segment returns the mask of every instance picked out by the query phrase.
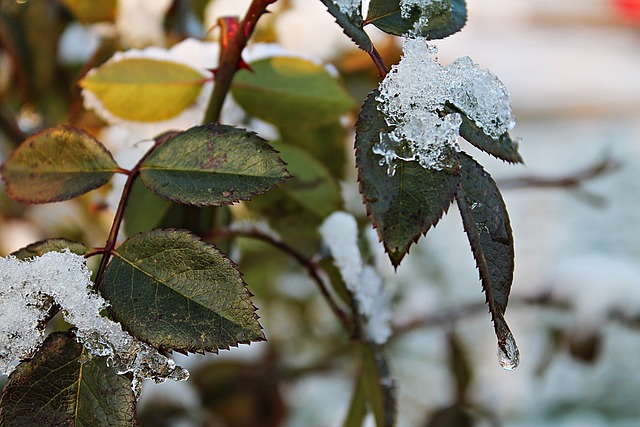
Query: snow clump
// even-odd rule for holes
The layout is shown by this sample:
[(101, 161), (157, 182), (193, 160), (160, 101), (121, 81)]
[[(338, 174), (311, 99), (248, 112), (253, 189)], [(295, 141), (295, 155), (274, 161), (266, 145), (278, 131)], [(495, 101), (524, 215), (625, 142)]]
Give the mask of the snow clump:
[(487, 70), (483, 70), (468, 57), (463, 57), (446, 66), (442, 66), (431, 58), (438, 51), (422, 38), (407, 38), (403, 45), (403, 56), (399, 64), (394, 66), (379, 86), (378, 108), (384, 115), (389, 131), (380, 133), (379, 140), (373, 147), (374, 153), (383, 156), (379, 164), (387, 166), (389, 175), (395, 172), (394, 160), (417, 161), (426, 169), (441, 170), (453, 167), (455, 160), (450, 154), (451, 150), (459, 150), (457, 140), (464, 115), (473, 122), (487, 135), (494, 139), (498, 139), (515, 125), (508, 92), (500, 80)]
[(132, 388), (139, 393), (142, 379), (148, 378), (163, 383), (166, 379), (183, 380), (188, 378), (188, 372), (147, 344), (137, 340), (124, 331), (120, 324), (100, 315), (109, 304), (101, 296), (92, 290), (91, 273), (87, 268), (84, 257), (74, 254), (67, 249), (63, 252), (51, 252), (26, 260), (20, 260), (14, 257), (0, 258), (0, 373), (8, 375), (14, 370), (20, 360), (32, 357), (44, 340), (44, 323), (54, 303), (59, 305), (65, 321), (76, 327), (75, 336), (93, 356), (108, 356), (108, 363), (120, 374), (131, 372), (134, 377)]

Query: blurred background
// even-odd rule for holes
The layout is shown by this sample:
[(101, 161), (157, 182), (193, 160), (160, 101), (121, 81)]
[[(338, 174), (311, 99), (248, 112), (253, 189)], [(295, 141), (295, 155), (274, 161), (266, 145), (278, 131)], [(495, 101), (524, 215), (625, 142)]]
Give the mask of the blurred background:
[[(414, 248), (395, 273), (368, 225), (357, 189), (352, 153), (354, 116), (344, 118), (342, 131), (330, 133), (338, 143), (340, 163), (328, 164), (341, 188), (345, 209), (357, 216), (382, 276), (395, 290), (395, 335), (387, 345), (393, 373), (398, 382), (399, 426), (640, 426), (640, 195), (640, 0), (468, 0), (468, 23), (463, 31), (437, 43), (439, 63), (445, 64), (466, 55), (499, 77), (510, 92), (517, 123), (511, 135), (519, 138), (524, 165), (507, 165), (464, 145), (498, 182), (510, 213), (516, 246), (516, 272), (507, 319), (520, 347), (521, 365), (508, 373), (497, 364), (495, 339), (471, 253), (455, 206)], [(175, 356), (178, 363), (192, 370), (192, 378), (185, 383), (145, 384), (139, 406), (141, 426), (263, 426), (320, 427), (341, 425), (351, 397), (354, 367), (347, 340), (306, 274), (283, 256), (258, 243), (241, 241), (228, 249), (245, 273), (269, 341), (213, 355)], [(2, 0), (4, 11), (30, 3), (32, 10), (54, 11), (60, 19), (30, 18), (29, 25), (49, 29), (56, 37), (32, 34), (29, 40), (42, 50), (32, 56), (32, 87), (16, 73), (15, 52), (10, 52), (13, 25), (4, 14), (0, 27), (0, 160), (4, 160), (23, 135), (68, 119), (99, 134), (109, 127), (80, 107), (74, 81), (105, 46), (104, 40), (118, 39), (121, 49), (157, 45), (168, 47), (186, 36), (203, 37), (221, 15), (243, 15), (250, 2), (245, 0), (179, 1), (112, 0), (110, 12), (96, 19), (80, 18), (73, 1)], [(287, 50), (334, 65), (358, 105), (377, 84), (375, 69), (367, 56), (356, 51), (318, 0), (279, 0), (256, 34), (258, 40), (281, 43)], [(112, 222), (107, 190), (99, 190), (76, 201), (39, 206), (23, 206), (9, 200), (3, 189), (0, 195), (0, 254), (4, 256), (39, 239), (62, 236), (100, 247)], [(399, 60), (402, 43), (366, 26), (388, 66)], [(279, 130), (253, 123), (267, 139), (287, 139)]]

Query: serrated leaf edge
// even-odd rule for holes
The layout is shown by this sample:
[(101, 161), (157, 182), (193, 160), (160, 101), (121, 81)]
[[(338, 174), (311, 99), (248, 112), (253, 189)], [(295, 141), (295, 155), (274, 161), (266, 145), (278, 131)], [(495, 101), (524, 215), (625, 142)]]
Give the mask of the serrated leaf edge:
[[(261, 336), (253, 340), (239, 340), (232, 344), (224, 346), (218, 346), (214, 349), (208, 349), (191, 351), (180, 348), (160, 348), (170, 353), (175, 352), (186, 355), (190, 353), (199, 354), (213, 353), (218, 354), (220, 350), (230, 350), (231, 347), (239, 347), (240, 344), (250, 345), (250, 343), (267, 341), (262, 324), (259, 321), (260, 317), (257, 312), (258, 310), (251, 299), (254, 295), (249, 289), (247, 284), (243, 278), (243, 274), (236, 263), (227, 256), (224, 252), (220, 250), (213, 244), (205, 241), (190, 231), (186, 229), (165, 228), (141, 232), (131, 236), (128, 240), (141, 235), (159, 232), (176, 233), (182, 233), (195, 238), (193, 242), (205, 247), (212, 246), (230, 266), (236, 271), (244, 289), (247, 293), (252, 311), (254, 319), (259, 327)], [(115, 250), (114, 255), (136, 268), (129, 260), (118, 255), (117, 250)], [(160, 349), (152, 344), (136, 337), (137, 339), (146, 343), (156, 349)], [(154, 277), (141, 270), (146, 276)], [(135, 335), (127, 330), (129, 334), (135, 337)], [(125, 331), (124, 325), (121, 324)]]

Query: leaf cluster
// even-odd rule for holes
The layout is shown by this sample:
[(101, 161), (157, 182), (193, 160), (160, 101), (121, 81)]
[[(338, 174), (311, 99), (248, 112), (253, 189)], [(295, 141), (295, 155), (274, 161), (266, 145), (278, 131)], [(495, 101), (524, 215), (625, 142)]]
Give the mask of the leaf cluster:
[[(21, 259), (67, 248), (78, 254), (103, 257), (95, 275), (95, 289), (111, 303), (105, 315), (120, 323), (129, 334), (159, 350), (205, 353), (266, 339), (241, 269), (224, 253), (236, 245), (243, 247), (248, 278), (257, 271), (269, 271), (275, 247), (307, 270), (354, 343), (356, 365), (354, 392), (344, 426), (360, 426), (369, 411), (374, 415), (377, 427), (394, 426), (397, 415), (396, 389), (384, 347), (370, 342), (362, 331), (357, 303), (335, 270), (323, 255), (317, 227), (333, 212), (342, 208), (339, 180), (345, 177), (343, 141), (349, 133), (342, 122), (358, 105), (342, 83), (324, 67), (301, 57), (275, 56), (245, 63), (240, 55), (256, 21), (272, 1), (254, 0), (244, 21), (224, 20), (220, 67), (213, 73), (173, 61), (124, 55), (107, 61), (114, 47), (108, 47), (91, 60), (96, 67), (78, 81), (104, 121), (154, 123), (170, 120), (198, 106), (207, 83), (232, 80), (222, 99), (212, 95), (207, 111), (220, 110), (227, 94), (242, 108), (245, 124), (256, 118), (274, 126), (280, 136), (269, 142), (243, 126), (213, 122), (160, 134), (134, 168), (124, 169), (92, 131), (69, 125), (54, 125), (29, 134), (0, 167), (8, 196), (21, 203), (40, 204), (70, 200), (107, 187), (116, 173), (127, 178), (105, 247), (91, 249), (68, 239), (48, 239), (15, 252)], [(448, 147), (444, 154), (450, 167), (430, 170), (413, 161), (399, 161), (395, 174), (389, 174), (372, 148), (390, 127), (376, 100), (376, 89), (364, 100), (355, 125), (355, 152), (359, 189), (367, 214), (396, 269), (412, 247), (456, 202), (476, 263), (505, 367), (517, 366), (517, 347), (504, 318), (513, 279), (514, 246), (508, 214), (499, 189), (487, 171), (467, 153)], [(135, 398), (129, 377), (116, 374), (105, 358), (90, 354), (69, 331), (50, 335), (33, 357), (23, 361), (9, 378), (0, 405), (1, 425), (134, 425)], [(465, 0), (444, 0), (423, 5), (402, 0), (372, 0), (364, 18), (359, 1), (348, 12), (340, 1), (321, 0), (346, 35), (371, 57), (378, 72), (384, 77), (386, 65), (363, 27), (370, 24), (391, 35), (441, 39), (460, 31), (468, 18)], [(31, 14), (54, 28), (43, 14), (64, 11), (64, 17), (90, 23), (114, 17), (115, 1), (91, 7), (87, 1), (64, 0), (56, 6), (36, 1), (29, 9), (0, 8), (0, 18), (7, 28), (0, 38), (16, 52), (15, 63), (21, 68), (26, 99), (36, 99), (51, 83), (42, 73), (50, 68), (32, 62), (50, 60), (43, 52), (50, 42), (28, 43), (39, 51), (18, 50), (15, 39), (28, 40), (37, 36), (23, 25)], [(487, 134), (455, 105), (447, 104), (441, 113), (461, 115), (460, 136), (484, 152), (510, 163), (521, 163), (518, 147), (507, 132), (497, 139)], [(261, 217), (282, 237), (274, 238), (260, 231), (237, 232), (229, 225), (239, 218)], [(266, 250), (251, 243), (233, 241), (239, 236), (256, 238), (271, 246)], [(273, 290), (258, 281), (252, 291), (267, 297)], [(86, 110), (76, 116), (78, 124), (86, 123)], [(117, 241), (122, 227), (128, 239)], [(57, 381), (42, 382), (49, 375)]]

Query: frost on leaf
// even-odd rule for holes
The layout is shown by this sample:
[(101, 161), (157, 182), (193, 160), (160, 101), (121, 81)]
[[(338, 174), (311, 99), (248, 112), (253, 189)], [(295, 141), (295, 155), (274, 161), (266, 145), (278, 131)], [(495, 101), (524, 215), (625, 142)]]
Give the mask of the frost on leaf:
[(188, 378), (188, 372), (150, 346), (133, 338), (121, 328), (120, 324), (99, 315), (107, 306), (106, 301), (92, 290), (91, 273), (86, 266), (84, 258), (67, 250), (63, 252), (52, 252), (24, 261), (11, 257), (0, 259), (0, 371), (7, 375), (16, 367), (19, 360), (31, 357), (44, 340), (44, 324), (53, 305), (59, 305), (65, 320), (76, 328), (75, 336), (91, 354), (108, 357), (109, 364), (120, 374), (131, 372), (134, 377), (133, 387), (137, 392), (141, 379), (149, 378), (159, 383), (167, 379), (182, 380)]
[(361, 8), (362, 4), (362, 0), (331, 0), (333, 4), (339, 7), (340, 11), (346, 15), (349, 16), (355, 15), (360, 13)]
[(386, 164), (390, 175), (394, 170), (394, 160), (418, 161), (425, 168), (439, 170), (450, 168), (451, 157), (445, 154), (450, 148), (459, 149), (457, 141), (463, 116), (455, 112), (446, 114), (445, 104), (452, 104), (490, 137), (496, 140), (514, 126), (515, 122), (512, 112), (508, 93), (499, 79), (487, 70), (483, 70), (468, 57), (463, 57), (444, 67), (431, 59), (437, 49), (427, 45), (424, 38), (406, 39), (403, 48), (403, 56), (399, 64), (395, 65), (379, 86), (378, 106), (391, 130), (380, 134), (380, 140), (373, 148), (374, 153), (382, 156), (381, 164)]
[(386, 286), (375, 269), (363, 263), (357, 240), (357, 224), (353, 216), (344, 212), (335, 212), (326, 219), (320, 228), (320, 232), (324, 243), (330, 251), (336, 265), (348, 289), (354, 297), (357, 303), (359, 313), (364, 317), (367, 337), (376, 344), (384, 344), (391, 334), (390, 322), (391, 318), (391, 301), (393, 294), (392, 290)]
[(442, 14), (448, 11), (451, 7), (451, 2), (444, 0), (400, 0), (401, 18), (410, 19), (416, 10), (419, 11), (419, 18), (414, 24), (413, 29), (409, 31), (409, 35), (420, 35), (422, 29), (427, 27), (429, 23), (429, 16), (432, 15)]

